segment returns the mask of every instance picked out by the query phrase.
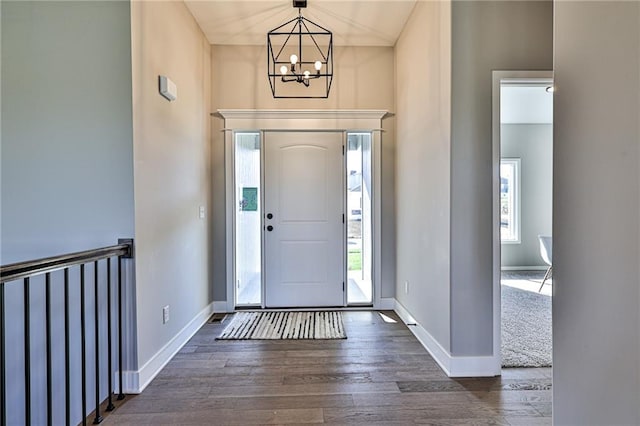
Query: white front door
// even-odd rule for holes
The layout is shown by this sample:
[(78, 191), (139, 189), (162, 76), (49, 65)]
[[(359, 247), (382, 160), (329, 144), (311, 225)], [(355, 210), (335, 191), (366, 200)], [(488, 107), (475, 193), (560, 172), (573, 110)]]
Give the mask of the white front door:
[(344, 306), (344, 235), (343, 134), (336, 132), (267, 132), (264, 139), (265, 159), (264, 221), (265, 245), (265, 306), (270, 307), (301, 307)]

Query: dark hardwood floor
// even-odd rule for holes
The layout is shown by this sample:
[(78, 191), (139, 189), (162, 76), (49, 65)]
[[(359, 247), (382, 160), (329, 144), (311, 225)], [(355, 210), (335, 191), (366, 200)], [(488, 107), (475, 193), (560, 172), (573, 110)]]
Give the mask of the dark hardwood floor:
[(446, 425), (551, 425), (551, 369), (505, 369), (502, 377), (477, 379), (449, 379), (406, 327), (393, 312), (384, 312), (397, 323), (386, 323), (377, 312), (344, 312), (344, 318), (348, 339), (324, 341), (215, 341), (216, 337), (228, 322), (221, 324), (206, 324), (161, 372), (141, 395), (127, 397), (127, 401), (105, 418), (105, 424), (120, 425), (168, 424), (188, 425), (310, 424), (408, 425), (413, 424)]

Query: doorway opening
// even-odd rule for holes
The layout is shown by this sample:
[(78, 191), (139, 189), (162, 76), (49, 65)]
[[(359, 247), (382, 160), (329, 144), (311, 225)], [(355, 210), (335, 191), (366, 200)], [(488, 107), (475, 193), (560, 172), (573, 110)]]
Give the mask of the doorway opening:
[[(225, 251), (217, 255), (224, 257), (226, 275), (225, 308), (229, 313), (239, 308), (300, 308), (329, 307), (327, 299), (314, 306), (311, 302), (299, 304), (298, 300), (270, 304), (266, 286), (274, 277), (273, 270), (282, 269), (282, 264), (274, 260), (275, 247), (280, 246), (279, 253), (285, 253), (290, 268), (286, 276), (280, 275), (280, 284), (298, 286), (298, 294), (307, 295), (299, 288), (303, 281), (320, 281), (322, 270), (326, 270), (332, 287), (328, 293), (336, 295), (335, 287), (339, 288), (340, 298), (331, 297), (332, 306), (339, 308), (361, 308), (388, 309), (392, 301), (381, 296), (381, 229), (381, 150), (383, 135), (382, 119), (388, 114), (385, 110), (233, 110), (220, 109), (212, 115), (223, 119), (225, 154)], [(315, 256), (300, 257), (297, 251), (288, 250), (299, 241), (283, 248), (283, 243), (290, 238), (283, 234), (299, 227), (290, 225), (320, 224), (325, 215), (332, 231), (307, 234), (311, 248), (322, 254), (319, 242), (325, 239), (337, 240), (337, 244), (327, 244), (326, 256), (332, 258), (331, 267), (318, 267)], [(285, 179), (283, 204), (272, 199), (274, 182), (283, 180), (271, 172), (283, 173), (295, 177)], [(358, 290), (349, 291), (349, 248), (348, 219), (353, 223), (360, 221), (359, 226), (353, 225), (352, 242), (351, 276)], [(325, 166), (326, 185), (324, 190), (319, 178), (312, 184), (305, 172), (318, 177)], [(314, 269), (315, 279), (305, 278), (301, 272), (307, 268)], [(282, 158), (285, 168), (273, 167), (274, 158)], [(327, 199), (326, 209), (319, 207), (322, 196)], [(350, 184), (348, 176), (354, 171)], [(283, 145), (282, 140), (292, 137)], [(361, 203), (360, 213), (356, 204)], [(316, 284), (309, 282), (309, 289)]]
[(233, 133), (233, 228), (234, 308), (263, 307), (372, 306), (374, 301), (373, 258), (373, 205), (374, 177), (373, 136), (371, 132), (272, 132), (246, 131)]
[(551, 310), (552, 280), (547, 276), (551, 266), (553, 166), (553, 82), (551, 72), (494, 72), (494, 209), (494, 308), (498, 317), (494, 327), (494, 336), (499, 344), (495, 348), (502, 368), (535, 367), (547, 368), (549, 376), (552, 361)]

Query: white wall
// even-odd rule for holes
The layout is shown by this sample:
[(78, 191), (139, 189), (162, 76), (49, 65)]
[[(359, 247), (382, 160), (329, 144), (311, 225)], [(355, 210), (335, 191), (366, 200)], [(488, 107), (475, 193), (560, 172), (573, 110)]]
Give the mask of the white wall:
[(638, 267), (640, 252), (640, 161), (639, 157), (640, 131), (640, 4), (636, 2), (560, 2), (555, 3), (555, 27), (554, 60), (556, 92), (554, 96), (554, 290), (553, 313), (553, 419), (555, 425), (640, 425), (640, 273)]
[(552, 198), (553, 124), (501, 124), (501, 154), (503, 158), (520, 158), (520, 243), (515, 244), (505, 243), (501, 245), (502, 267), (515, 267), (546, 266), (540, 255), (538, 235), (552, 235)]
[[(418, 2), (396, 45), (396, 139), (397, 143), (396, 166), (397, 265), (396, 286), (396, 298), (446, 351), (450, 348), (449, 296), (450, 164), (451, 25), (451, 4), (447, 2)], [(405, 292), (405, 281), (408, 281), (409, 291)]]
[[(394, 111), (394, 55), (392, 47), (335, 47), (334, 57), (336, 69), (329, 99), (273, 99), (265, 69), (266, 63), (266, 46), (229, 46), (213, 45), (212, 50), (212, 111), (219, 109), (381, 109)], [(395, 153), (394, 132), (394, 118), (383, 120), (382, 155), (382, 297), (394, 297), (395, 267), (394, 164)], [(213, 139), (212, 152), (214, 210), (213, 215), (213, 250), (216, 254), (213, 261), (214, 296), (216, 301), (226, 300), (226, 266), (225, 245), (226, 225), (224, 167), (224, 137), (220, 131), (224, 124), (222, 118), (212, 118)]]
[(452, 11), (452, 86), (451, 213), (451, 352), (455, 355), (491, 355), (493, 351), (492, 216), (492, 104), (492, 70), (548, 70), (552, 68), (552, 33), (553, 11), (551, 1), (454, 1)]
[[(211, 249), (210, 237), (211, 185), (210, 152), (210, 46), (183, 2), (132, 2), (131, 10), (134, 146), (135, 180), (136, 262), (138, 361), (144, 378), (146, 363), (157, 359), (156, 355), (213, 301), (210, 280)], [(158, 93), (158, 75), (166, 75), (177, 84), (178, 99), (170, 103)], [(162, 307), (170, 305), (170, 322), (162, 323)], [(199, 219), (199, 206), (205, 206), (207, 219)]]

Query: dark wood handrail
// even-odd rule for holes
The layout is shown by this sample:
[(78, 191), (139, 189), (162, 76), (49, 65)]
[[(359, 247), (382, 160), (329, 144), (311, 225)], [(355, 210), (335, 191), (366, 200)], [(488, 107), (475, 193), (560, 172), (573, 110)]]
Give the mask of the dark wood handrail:
[[(24, 362), (24, 424), (31, 424), (32, 408), (32, 383), (36, 383), (31, 373), (32, 362), (41, 362), (33, 356), (41, 356), (46, 359), (46, 379), (37, 381), (46, 386), (47, 404), (47, 424), (52, 426), (54, 413), (53, 393), (58, 390), (54, 380), (52, 359), (53, 355), (52, 335), (53, 323), (61, 314), (54, 318), (52, 314), (52, 291), (64, 292), (64, 351), (57, 349), (60, 354), (64, 353), (65, 366), (64, 370), (65, 414), (67, 425), (78, 423), (77, 412), (72, 412), (72, 393), (71, 358), (75, 350), (71, 345), (71, 334), (78, 331), (71, 328), (71, 322), (77, 319), (77, 311), (70, 310), (70, 293), (78, 289), (76, 282), (72, 285), (69, 272), (71, 267), (80, 266), (74, 276), (79, 278), (81, 382), (80, 400), (82, 426), (87, 424), (87, 411), (92, 410), (87, 405), (89, 375), (93, 374), (95, 387), (94, 424), (102, 422), (101, 405), (107, 399), (106, 412), (115, 409), (113, 402), (115, 369), (113, 349), (117, 348), (117, 371), (119, 384), (118, 401), (125, 398), (123, 384), (123, 288), (122, 267), (123, 259), (133, 257), (134, 239), (119, 239), (117, 245), (4, 265), (0, 269), (0, 426), (5, 426), (14, 420), (8, 420), (7, 377), (7, 359), (6, 355), (7, 341), (7, 324), (14, 326), (16, 319), (8, 324), (6, 316), (6, 287), (22, 288), (23, 324), (22, 329), (24, 333), (22, 358)], [(32, 312), (34, 310), (44, 311), (44, 353), (32, 351)], [(32, 310), (31, 301), (32, 277), (44, 274), (44, 284), (45, 299), (44, 308), (38, 303)], [(89, 371), (91, 367), (87, 363), (87, 329), (93, 321), (94, 357), (93, 373)], [(102, 346), (106, 338), (107, 344), (107, 372), (101, 363), (104, 353)], [(57, 283), (52, 283), (52, 271), (64, 270), (64, 274), (57, 277)], [(108, 396), (104, 396), (100, 380), (107, 378)], [(117, 337), (112, 333), (113, 314), (117, 315)], [(94, 315), (87, 315), (85, 305), (93, 301)], [(112, 310), (113, 292), (117, 292), (116, 310)], [(115, 281), (112, 277), (114, 257), (116, 261)], [(87, 278), (86, 268), (88, 264), (93, 277)], [(17, 295), (10, 303), (21, 303)], [(43, 291), (40, 282), (33, 290)], [(106, 327), (106, 337), (101, 333), (102, 327)], [(86, 296), (88, 289), (89, 301)]]
[(126, 243), (95, 249), (72, 253), (16, 263), (0, 266), (0, 283), (3, 283), (58, 270), (63, 269), (68, 267), (117, 256), (131, 257), (133, 250), (133, 243), (127, 241)]

